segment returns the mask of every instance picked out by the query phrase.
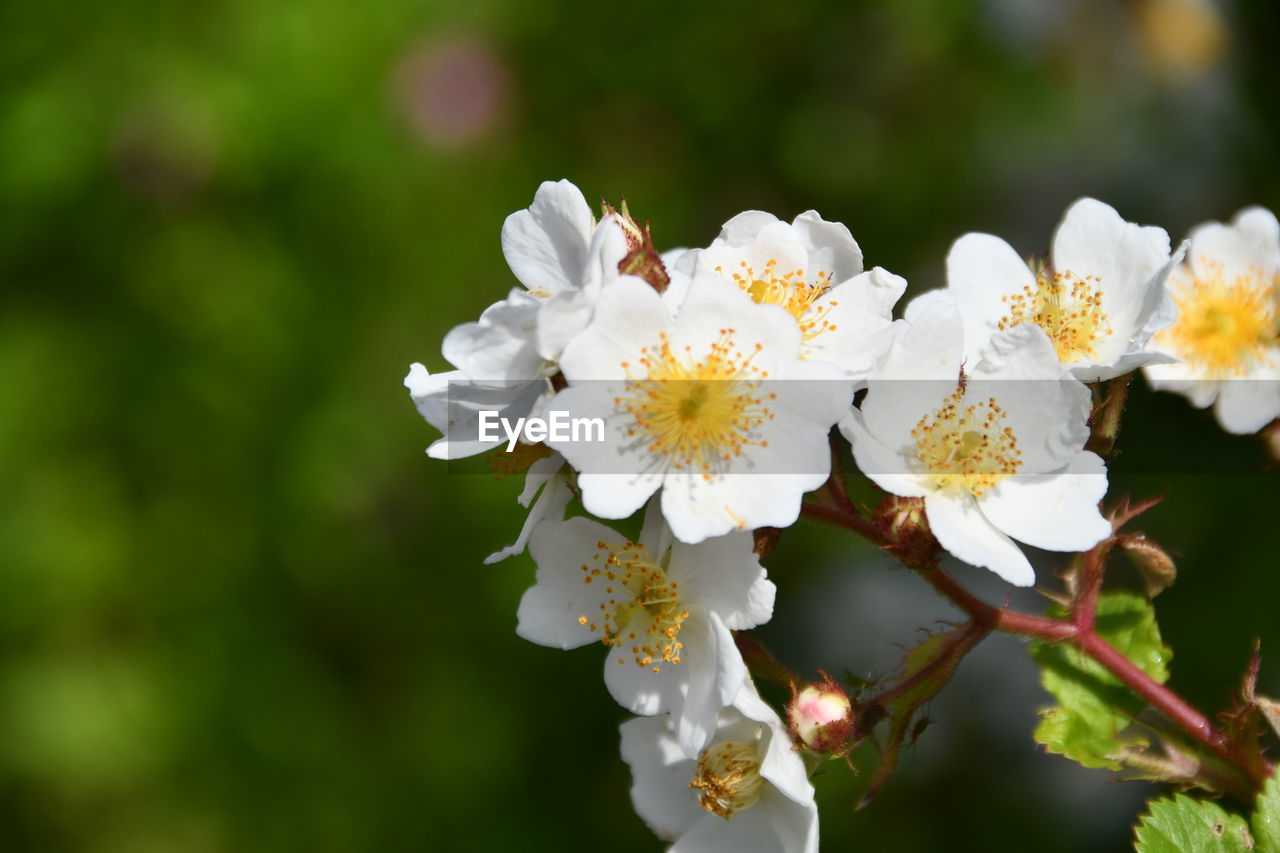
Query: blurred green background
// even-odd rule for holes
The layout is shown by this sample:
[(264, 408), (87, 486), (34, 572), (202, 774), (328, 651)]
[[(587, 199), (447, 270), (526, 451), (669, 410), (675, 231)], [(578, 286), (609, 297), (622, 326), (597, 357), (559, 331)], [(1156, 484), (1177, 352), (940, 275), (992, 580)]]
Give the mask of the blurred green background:
[[(750, 9), (736, 3), (571, 4), (562, 0), (206, 2), (6, 0), (0, 10), (0, 849), (105, 853), (265, 851), (660, 849), (630, 808), (615, 727), (624, 717), (600, 684), (598, 648), (563, 654), (516, 638), (514, 609), (533, 572), (527, 556), (485, 568), (480, 558), (515, 537), (519, 482), (453, 474), (422, 453), (435, 434), (415, 413), (401, 382), (411, 360), (444, 370), (439, 340), (513, 285), (497, 243), (504, 216), (528, 204), (540, 180), (570, 177), (592, 198), (625, 196), (662, 246), (706, 244), (732, 213), (757, 206), (788, 218), (810, 207), (850, 225), (869, 261), (908, 276), (915, 289), (938, 286), (948, 244), (966, 230), (999, 232), (1025, 253), (1042, 251), (1067, 202), (1089, 193), (1174, 234), (1253, 202), (1280, 208), (1275, 2), (996, 0), (798, 0)], [(825, 849), (920, 851), (951, 849), (1124, 849), (1145, 789), (1040, 753), (1029, 737), (1042, 696), (1018, 642), (997, 637), (961, 669), (945, 706), (872, 808), (851, 811), (865, 781), (836, 766), (819, 779)], [(1157, 604), (1175, 654), (1173, 684), (1206, 709), (1223, 707), (1257, 635), (1278, 650), (1274, 481), (1256, 440), (1222, 435), (1208, 414), (1137, 387), (1112, 491), (1172, 495), (1142, 525), (1180, 553), (1181, 579)], [(835, 532), (800, 526), (767, 563), (781, 593), (776, 620), (762, 635), (796, 668), (884, 676), (915, 627), (953, 614), (921, 583)], [(1262, 688), (1280, 694), (1280, 650), (1265, 661)], [(1006, 591), (960, 569), (995, 601)]]

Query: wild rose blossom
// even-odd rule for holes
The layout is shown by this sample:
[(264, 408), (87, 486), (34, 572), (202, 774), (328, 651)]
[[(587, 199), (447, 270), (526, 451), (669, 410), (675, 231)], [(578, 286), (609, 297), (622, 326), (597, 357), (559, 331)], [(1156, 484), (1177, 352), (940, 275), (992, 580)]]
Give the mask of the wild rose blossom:
[(621, 751), (633, 774), (632, 800), (638, 814), (661, 839), (673, 842), (669, 853), (738, 853), (745, 850), (767, 853), (817, 853), (819, 836), (817, 807), (804, 764), (776, 713), (762, 701), (749, 681), (743, 685), (732, 706), (721, 713), (712, 740), (692, 758), (681, 750), (665, 717), (637, 718), (621, 725)]
[(1033, 323), (995, 334), (975, 366), (966, 366), (959, 314), (947, 301), (938, 301), (923, 310), (894, 344), (873, 375), (866, 398), (841, 424), (860, 469), (890, 494), (923, 498), (929, 526), (941, 545), (962, 561), (988, 568), (1014, 585), (1029, 586), (1035, 582), (1034, 570), (1014, 539), (1046, 550), (1085, 551), (1112, 532), (1096, 506), (1107, 488), (1104, 463), (1096, 454), (1084, 450), (1092, 401), (1088, 389), (1065, 373), (1047, 335)]
[(1180, 359), (1180, 363), (1149, 366), (1143, 370), (1153, 387), (1182, 394), (1200, 409), (1212, 405), (1219, 424), (1230, 433), (1254, 433), (1280, 414), (1280, 227), (1274, 214), (1258, 206), (1242, 210), (1229, 225), (1208, 222), (1192, 231), (1187, 261), (1175, 269), (1168, 286), (1179, 313), (1176, 324), (1154, 337), (1154, 347)]
[(669, 300), (641, 281), (619, 279), (602, 293), (591, 325), (568, 345), (559, 364), (569, 386), (556, 397), (556, 404), (575, 416), (603, 418), (605, 442), (548, 441), (576, 468), (586, 510), (602, 518), (627, 518), (660, 489), (662, 511), (678, 539), (693, 543), (734, 530), (790, 525), (798, 516), (802, 495), (825, 482), (831, 468), (826, 434), (852, 400), (852, 385), (834, 364), (800, 361), (801, 333), (792, 316), (779, 306), (755, 304), (743, 291), (713, 275), (699, 274), (677, 290), (687, 293), (673, 315)]
[(535, 529), (529, 547), (538, 568), (536, 584), (521, 598), (517, 634), (539, 644), (568, 649), (599, 641), (609, 647), (604, 674), (609, 692), (622, 706), (637, 714), (671, 713), (679, 741), (691, 755), (701, 749), (714, 728), (717, 714), (732, 701), (747, 673), (731, 634), (769, 621), (776, 591), (753, 552), (751, 534), (734, 533), (693, 545), (674, 541), (657, 508), (651, 506), (639, 541), (629, 541), (604, 524), (578, 516), (563, 522), (544, 522)]
[(906, 288), (905, 280), (880, 268), (864, 272), (862, 251), (844, 224), (824, 220), (813, 210), (801, 214), (790, 224), (762, 211), (747, 211), (726, 222), (719, 236), (705, 249), (690, 251), (681, 258), (679, 267), (690, 272), (712, 272), (735, 284), (757, 303), (779, 305), (792, 315), (802, 332), (801, 358), (834, 363), (855, 378), (862, 378), (890, 338), (886, 333), (893, 321), (891, 310)]
[(1054, 236), (1050, 260), (1034, 270), (1002, 238), (973, 232), (958, 239), (947, 257), (947, 289), (920, 296), (906, 312), (909, 320), (944, 294), (957, 305), (964, 331), (964, 356), (971, 362), (977, 359), (995, 333), (1027, 323), (1043, 328), (1063, 365), (1082, 381), (1098, 381), (1130, 372), (1138, 366), (1172, 360), (1149, 346), (1152, 335), (1172, 323), (1176, 313), (1163, 285), (1179, 255), (1171, 258), (1169, 237), (1163, 229), (1125, 222), (1112, 207), (1094, 199), (1082, 198), (1068, 208)]

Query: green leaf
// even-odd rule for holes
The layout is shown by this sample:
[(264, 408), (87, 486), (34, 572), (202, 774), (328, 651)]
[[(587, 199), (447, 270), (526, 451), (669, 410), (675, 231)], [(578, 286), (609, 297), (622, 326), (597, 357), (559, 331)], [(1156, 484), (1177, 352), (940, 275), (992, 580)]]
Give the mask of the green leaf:
[(1135, 850), (1139, 853), (1247, 853), (1254, 850), (1254, 843), (1244, 818), (1227, 813), (1215, 803), (1196, 800), (1180, 794), (1174, 798), (1156, 800), (1150, 803), (1148, 813), (1143, 816), (1135, 830)]
[(1256, 811), (1252, 817), (1251, 823), (1254, 838), (1257, 844), (1257, 853), (1280, 853), (1280, 778), (1272, 777), (1265, 785), (1256, 802)]
[[(1118, 738), (1134, 718), (1146, 705), (1100, 665), (1067, 643), (1036, 643), (1030, 653), (1041, 669), (1041, 684), (1059, 703), (1043, 710), (1033, 737), (1049, 751), (1066, 756), (1088, 767), (1120, 770), (1123, 765), (1119, 758), (1127, 746), (1147, 745), (1141, 738)], [(1143, 596), (1127, 592), (1114, 592), (1099, 596), (1096, 629), (1099, 635), (1161, 684), (1168, 679), (1167, 664), (1172, 652), (1162, 643), (1152, 606)], [(1065, 619), (1066, 608), (1052, 607), (1050, 615)]]

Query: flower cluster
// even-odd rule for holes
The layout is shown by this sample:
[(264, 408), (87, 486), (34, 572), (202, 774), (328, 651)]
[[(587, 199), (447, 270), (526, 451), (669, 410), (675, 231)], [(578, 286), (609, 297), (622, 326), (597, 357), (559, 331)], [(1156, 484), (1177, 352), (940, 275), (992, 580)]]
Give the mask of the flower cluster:
[[(846, 227), (807, 211), (789, 223), (757, 210), (736, 215), (706, 248), (660, 253), (629, 211), (605, 205), (598, 221), (575, 185), (543, 183), (529, 208), (510, 215), (502, 231), (502, 250), (520, 287), (444, 338), (443, 355), (456, 369), (434, 374), (415, 363), (404, 381), (424, 418), (444, 434), (427, 451), (433, 458), (456, 459), (491, 449), (527, 475), (520, 502), (531, 510), (514, 544), (490, 556), (488, 563), (529, 549), (538, 573), (519, 605), (517, 633), (535, 643), (566, 649), (598, 642), (605, 646), (604, 683), (616, 702), (639, 717), (622, 726), (622, 755), (634, 772), (633, 801), (644, 821), (676, 850), (817, 850), (817, 815), (802, 749), (842, 755), (856, 709), (843, 695), (795, 689), (789, 728), (760, 697), (734, 635), (769, 621), (776, 596), (752, 532), (790, 526), (832, 474), (833, 434), (848, 439), (857, 468), (896, 501), (909, 500), (924, 530), (951, 555), (1024, 587), (1036, 579), (1020, 543), (1064, 553), (1089, 550), (1113, 532), (1098, 506), (1108, 486), (1105, 460), (1092, 449), (1100, 384), (1143, 368), (1154, 385), (1186, 393), (1198, 407), (1212, 402), (1228, 431), (1255, 431), (1280, 414), (1280, 383), (1241, 383), (1280, 378), (1280, 228), (1266, 210), (1245, 210), (1231, 226), (1205, 225), (1175, 251), (1163, 229), (1134, 225), (1099, 200), (1081, 199), (1067, 210), (1047, 258), (1027, 262), (994, 235), (966, 234), (947, 257), (947, 287), (920, 295), (893, 318), (907, 282), (881, 268), (865, 269), (862, 251)], [(564, 517), (576, 498), (587, 515)]]

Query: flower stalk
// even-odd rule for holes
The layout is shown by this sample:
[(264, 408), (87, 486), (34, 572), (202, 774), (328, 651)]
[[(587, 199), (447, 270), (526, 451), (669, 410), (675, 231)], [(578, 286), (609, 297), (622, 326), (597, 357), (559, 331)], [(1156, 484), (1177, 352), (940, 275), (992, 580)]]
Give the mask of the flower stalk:
[[(1106, 554), (1112, 545), (1108, 539), (1084, 556), (1078, 590), (1068, 619), (1057, 619), (1018, 612), (988, 604), (970, 592), (937, 565), (911, 567), (938, 592), (970, 616), (977, 640), (993, 630), (1050, 642), (1067, 642), (1095, 661), (1197, 743), (1235, 770), (1241, 778), (1237, 793), (1246, 796), (1260, 788), (1275, 771), (1275, 767), (1260, 755), (1244, 755), (1208, 718), (1180, 696), (1151, 677), (1100, 636), (1096, 630), (1096, 608), (1103, 577)], [(850, 530), (880, 546), (888, 547), (872, 523), (853, 510), (806, 502), (803, 509), (806, 516)], [(909, 686), (904, 681), (876, 699), (876, 704), (882, 704)]]

